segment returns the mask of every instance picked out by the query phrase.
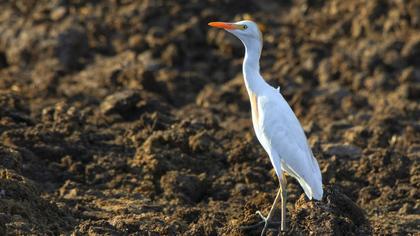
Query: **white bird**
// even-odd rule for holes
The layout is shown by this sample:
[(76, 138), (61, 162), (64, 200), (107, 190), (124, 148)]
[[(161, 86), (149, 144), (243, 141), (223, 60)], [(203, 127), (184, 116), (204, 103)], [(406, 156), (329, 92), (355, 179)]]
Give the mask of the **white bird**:
[(306, 195), (310, 199), (321, 200), (323, 195), (322, 182), (322, 178), (319, 166), (310, 148), (306, 137), (302, 127), (293, 111), (281, 94), (280, 89), (276, 89), (266, 83), (260, 74), (260, 70), (259, 61), (263, 44), (262, 35), (256, 23), (247, 20), (233, 23), (221, 22), (213, 22), (209, 23), (210, 26), (224, 29), (241, 40), (245, 47), (245, 54), (243, 62), (243, 73), (245, 85), (249, 96), (251, 105), (252, 121), (256, 136), (268, 155), (279, 179), (280, 187), (273, 204), (267, 217), (263, 216), (260, 211), (256, 212), (262, 217), (263, 221), (256, 225), (264, 222), (264, 227), (261, 235), (264, 235), (273, 216), (274, 210), (281, 197), (281, 231), (286, 230), (286, 183), (284, 173), (285, 172), (298, 180)]

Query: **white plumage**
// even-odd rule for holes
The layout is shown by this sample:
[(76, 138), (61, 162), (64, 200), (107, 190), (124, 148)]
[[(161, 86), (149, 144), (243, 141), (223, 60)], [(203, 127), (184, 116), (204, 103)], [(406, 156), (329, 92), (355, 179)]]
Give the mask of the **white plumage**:
[(266, 151), (271, 154), (270, 159), (278, 176), (281, 178), (282, 170), (286, 172), (297, 179), (304, 190), (309, 199), (315, 198), (317, 200), (321, 200), (323, 192), (322, 187), (322, 178), (318, 164), (312, 153), (311, 149), (309, 148), (305, 134), (298, 120), (292, 110), (283, 97), (277, 90), (268, 88), (264, 94), (259, 96), (258, 101), (258, 105), (262, 110), (259, 124), (254, 124), (254, 128), (261, 143)]
[(280, 195), (282, 202), (282, 209), (281, 230), (285, 230), (286, 204), (285, 206), (286, 199), (285, 178), (282, 172), (285, 172), (297, 179), (309, 199), (321, 200), (323, 194), (321, 173), (317, 162), (308, 144), (306, 136), (297, 118), (291, 108), (281, 94), (279, 89), (275, 89), (264, 81), (259, 71), (259, 63), (262, 47), (262, 36), (260, 31), (255, 23), (251, 21), (241, 21), (235, 23), (213, 22), (208, 24), (211, 26), (225, 29), (240, 39), (243, 43), (245, 47), (245, 55), (243, 65), (244, 80), (250, 99), (253, 125), (257, 138), (269, 156), (280, 182), (280, 189), (278, 193), (268, 216), (264, 217), (259, 211), (265, 225), (261, 235), (264, 235), (277, 203)]

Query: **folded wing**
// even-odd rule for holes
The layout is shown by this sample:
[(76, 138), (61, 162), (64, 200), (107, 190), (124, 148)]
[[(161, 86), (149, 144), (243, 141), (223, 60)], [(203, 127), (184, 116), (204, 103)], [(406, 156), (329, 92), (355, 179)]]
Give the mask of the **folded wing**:
[(273, 92), (268, 96), (262, 96), (259, 100), (259, 105), (262, 111), (262, 131), (271, 148), (278, 156), (270, 158), (279, 158), (282, 165), (282, 169), (287, 172), (292, 176), (296, 178), (304, 190), (309, 199), (313, 198), (320, 200), (323, 194), (322, 185), (322, 178), (319, 166), (308, 144), (306, 136), (296, 116), (284, 98), (277, 91)]

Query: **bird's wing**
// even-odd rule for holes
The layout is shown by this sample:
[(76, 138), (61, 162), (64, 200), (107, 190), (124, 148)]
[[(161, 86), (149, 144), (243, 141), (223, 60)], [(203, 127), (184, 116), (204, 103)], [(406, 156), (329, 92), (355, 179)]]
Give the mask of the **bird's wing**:
[(309, 198), (315, 197), (317, 199), (322, 198), (322, 178), (318, 164), (309, 147), (306, 136), (297, 118), (292, 110), (280, 93), (271, 93), (267, 96), (261, 96), (259, 100), (259, 106), (262, 112), (261, 127), (263, 133), (271, 147), (277, 154), (281, 161), (283, 169), (296, 178), (304, 189)]

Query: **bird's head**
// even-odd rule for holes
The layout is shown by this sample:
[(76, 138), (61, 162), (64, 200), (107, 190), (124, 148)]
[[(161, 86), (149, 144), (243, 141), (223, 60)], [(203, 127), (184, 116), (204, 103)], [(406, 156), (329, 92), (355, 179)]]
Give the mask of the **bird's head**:
[(260, 52), (262, 48), (262, 35), (260, 30), (259, 29), (257, 24), (252, 21), (248, 20), (243, 20), (245, 21), (234, 22), (236, 23), (220, 22), (210, 22), (208, 25), (213, 27), (225, 29), (225, 30), (239, 38), (247, 48), (255, 48), (259, 49)]

